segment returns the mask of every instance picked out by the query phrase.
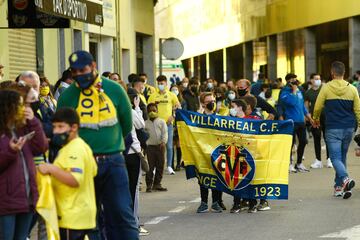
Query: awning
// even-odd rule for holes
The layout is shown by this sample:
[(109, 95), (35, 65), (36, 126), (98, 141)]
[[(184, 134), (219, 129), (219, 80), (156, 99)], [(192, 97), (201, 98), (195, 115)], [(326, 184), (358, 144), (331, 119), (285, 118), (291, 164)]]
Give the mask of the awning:
[(102, 5), (91, 1), (83, 0), (35, 0), (36, 10), (50, 15), (81, 21), (87, 23), (96, 25), (103, 26), (103, 14)]
[(103, 9), (101, 4), (85, 0), (8, 0), (8, 28), (68, 28), (70, 25), (70, 19), (100, 26), (103, 26)]

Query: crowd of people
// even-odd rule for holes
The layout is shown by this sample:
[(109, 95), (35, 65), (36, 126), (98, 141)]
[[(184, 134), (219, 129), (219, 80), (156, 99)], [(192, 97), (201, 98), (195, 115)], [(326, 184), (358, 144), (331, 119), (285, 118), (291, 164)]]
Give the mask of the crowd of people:
[[(150, 234), (139, 221), (139, 196), (141, 177), (145, 173), (146, 192), (160, 191), (165, 193), (168, 189), (162, 184), (163, 172), (173, 175), (183, 167), (181, 151), (175, 119), (176, 108), (208, 115), (214, 114), (254, 120), (292, 120), (294, 125), (293, 150), (291, 156), (290, 172), (309, 172), (304, 163), (304, 153), (310, 133), (314, 140), (315, 159), (310, 168), (322, 168), (321, 141), (323, 135), (326, 146), (326, 167), (335, 169), (334, 195), (345, 199), (350, 197), (355, 181), (348, 176), (346, 165), (346, 155), (357, 123), (360, 123), (360, 103), (356, 82), (352, 84), (344, 80), (345, 66), (340, 62), (334, 62), (331, 69), (332, 81), (325, 83), (316, 72), (302, 86), (294, 73), (285, 75), (285, 85), (282, 79), (268, 80), (260, 73), (257, 81), (253, 83), (246, 79), (230, 80), (219, 82), (211, 78), (201, 81), (196, 77), (179, 79), (169, 87), (166, 76), (161, 75), (156, 78), (156, 86), (151, 86), (145, 73), (128, 75), (127, 84), (118, 73), (104, 72), (101, 76), (97, 71), (95, 62), (91, 54), (85, 51), (76, 51), (69, 56), (69, 67), (53, 87), (45, 76), (39, 77), (36, 72), (28, 71), (21, 73), (16, 79), (0, 82), (0, 181), (2, 185), (0, 197), (0, 234), (7, 240), (27, 238), (34, 227), (38, 227), (38, 239), (47, 239), (44, 220), (35, 212), (38, 195), (36, 179), (36, 171), (44, 175), (51, 175), (57, 209), (61, 239), (84, 239), (85, 234), (90, 240), (103, 239), (138, 239), (140, 235)], [(245, 209), (250, 213), (272, 209), (266, 200), (235, 198), (230, 213), (237, 213)], [(222, 197), (222, 192), (213, 189), (210, 211), (221, 212), (226, 210)], [(201, 202), (197, 213), (209, 212), (208, 200), (209, 190), (199, 184)]]

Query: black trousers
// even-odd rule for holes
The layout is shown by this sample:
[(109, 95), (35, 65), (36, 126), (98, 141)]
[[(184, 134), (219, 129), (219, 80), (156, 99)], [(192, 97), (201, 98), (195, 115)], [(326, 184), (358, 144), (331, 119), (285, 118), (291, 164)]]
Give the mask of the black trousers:
[[(306, 128), (305, 123), (296, 123), (294, 124), (293, 141), (293, 146), (295, 143), (296, 137), (298, 138), (297, 157), (297, 164), (301, 164), (302, 163), (302, 159), (307, 142), (306, 135)], [(291, 158), (291, 153), (290, 156)]]
[[(146, 184), (148, 188), (161, 186), (161, 181), (163, 177), (163, 173), (165, 161), (165, 154), (164, 150), (161, 149), (160, 145), (150, 145), (148, 146), (147, 147), (147, 154), (149, 166), (149, 170), (146, 174)], [(153, 172), (153, 171), (156, 167), (155, 178)]]
[(60, 228), (60, 240), (83, 240), (85, 237), (91, 230), (76, 230)]
[[(200, 191), (201, 201), (207, 203), (208, 203), (208, 201), (209, 189), (206, 188), (200, 185)], [(222, 202), (222, 192), (214, 189), (212, 189), (212, 201), (213, 203), (218, 202)]]
[(129, 181), (129, 188), (132, 200), (132, 207), (134, 210), (134, 205), (136, 192), (136, 188), (138, 183), (140, 168), (140, 157), (135, 153), (131, 154), (125, 155), (125, 160), (128, 173)]
[[(322, 123), (320, 128), (311, 128), (311, 130), (314, 140), (314, 144), (316, 159), (320, 161), (321, 161), (321, 135), (322, 133), (326, 144), (325, 133), (325, 127)], [(329, 157), (328, 148), (326, 146), (326, 155), (328, 159)]]

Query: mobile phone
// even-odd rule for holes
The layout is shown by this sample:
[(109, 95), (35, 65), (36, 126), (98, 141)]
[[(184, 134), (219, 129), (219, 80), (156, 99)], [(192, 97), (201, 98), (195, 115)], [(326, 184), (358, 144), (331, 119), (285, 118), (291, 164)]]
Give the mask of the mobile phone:
[(23, 136), (27, 141), (32, 139), (34, 137), (35, 133), (35, 131), (33, 131)]

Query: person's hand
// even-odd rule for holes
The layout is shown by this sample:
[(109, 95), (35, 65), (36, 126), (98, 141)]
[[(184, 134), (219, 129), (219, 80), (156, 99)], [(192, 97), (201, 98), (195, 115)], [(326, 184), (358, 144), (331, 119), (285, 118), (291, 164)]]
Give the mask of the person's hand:
[(355, 155), (358, 157), (360, 157), (360, 148), (355, 148)]
[(296, 92), (298, 88), (296, 84), (292, 84), (292, 82), (290, 85), (293, 92), (293, 93), (297, 93)]
[(166, 144), (165, 143), (161, 143), (160, 146), (160, 150), (164, 153), (166, 148)]
[(137, 95), (134, 99), (134, 104), (135, 108), (139, 107), (140, 101), (140, 97), (138, 96)]
[(275, 118), (275, 116), (274, 115), (270, 113), (267, 118), (266, 120), (274, 120)]
[(26, 142), (26, 138), (22, 137), (21, 137), (17, 140), (14, 138), (11, 139), (9, 143), (10, 148), (15, 151), (21, 151), (21, 150)]
[(312, 125), (313, 128), (319, 128), (320, 126), (320, 121), (318, 120), (313, 120)]
[(30, 120), (32, 120), (34, 117), (34, 113), (33, 111), (30, 107), (26, 107), (24, 112), (25, 118), (25, 119)]
[(44, 175), (49, 174), (51, 173), (51, 169), (52, 165), (47, 163), (43, 163), (45, 164), (40, 164), (37, 168), (40, 173)]
[(172, 116), (170, 116), (167, 121), (168, 126), (170, 123), (171, 125), (174, 119), (174, 117)]

